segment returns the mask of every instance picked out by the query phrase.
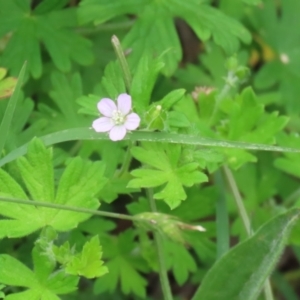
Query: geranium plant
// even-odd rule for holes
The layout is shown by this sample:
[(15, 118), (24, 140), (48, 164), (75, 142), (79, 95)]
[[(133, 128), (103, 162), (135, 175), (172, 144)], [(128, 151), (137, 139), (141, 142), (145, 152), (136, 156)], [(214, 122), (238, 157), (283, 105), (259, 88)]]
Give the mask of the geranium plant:
[(0, 0), (0, 298), (9, 300), (106, 299), (224, 300), (285, 299), (298, 299), (299, 225), (299, 178), (300, 154), (298, 95), (300, 78), (298, 58), (299, 49), (298, 24), (299, 1), (247, 0), (242, 1), (174, 0), (80, 0)]

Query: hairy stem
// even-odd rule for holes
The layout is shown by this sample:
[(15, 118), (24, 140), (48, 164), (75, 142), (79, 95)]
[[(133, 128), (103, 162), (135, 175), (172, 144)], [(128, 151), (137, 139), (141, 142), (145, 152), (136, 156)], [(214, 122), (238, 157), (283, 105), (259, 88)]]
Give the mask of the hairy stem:
[(113, 35), (111, 40), (117, 57), (121, 67), (123, 74), (124, 81), (126, 86), (127, 92), (130, 92), (131, 83), (132, 79), (129, 67), (122, 48), (119, 39), (118, 40), (117, 36)]
[(252, 235), (251, 225), (250, 224), (250, 220), (247, 213), (241, 196), (231, 170), (226, 166), (224, 166), (223, 169), (226, 177), (228, 181), (229, 186), (231, 190), (241, 218), (245, 229), (248, 236)]
[[(154, 236), (154, 240), (158, 257), (159, 267), (159, 271), (160, 281), (164, 297), (165, 300), (173, 300), (169, 281), (167, 273), (167, 271), (164, 258), (163, 247), (163, 243), (162, 238), (159, 232), (153, 232)], [(153, 193), (152, 189), (147, 189), (147, 194), (149, 201), (151, 210), (153, 213), (157, 212), (156, 204), (154, 199), (153, 197)]]
[(36, 201), (32, 200), (28, 200), (13, 198), (4, 197), (0, 197), (0, 201), (19, 204), (27, 205), (31, 205), (40, 207), (44, 207), (53, 209), (57, 209), (70, 211), (88, 214), (101, 216), (106, 217), (121, 219), (135, 221), (144, 221), (141, 218), (122, 214), (116, 213), (107, 212), (95, 210), (84, 208), (70, 206), (58, 204)]
[(127, 148), (124, 159), (122, 165), (120, 169), (115, 175), (116, 177), (121, 178), (128, 170), (130, 166), (132, 160), (131, 149), (135, 144), (134, 142), (129, 142), (128, 148)]
[[(236, 182), (230, 169), (226, 166), (223, 167), (225, 175), (226, 176), (235, 201), (240, 215), (246, 231), (248, 236), (250, 237), (253, 233), (251, 227), (250, 220), (249, 218), (246, 210), (240, 193), (237, 186)], [(268, 300), (274, 300), (269, 277), (265, 282), (264, 289), (265, 299)]]

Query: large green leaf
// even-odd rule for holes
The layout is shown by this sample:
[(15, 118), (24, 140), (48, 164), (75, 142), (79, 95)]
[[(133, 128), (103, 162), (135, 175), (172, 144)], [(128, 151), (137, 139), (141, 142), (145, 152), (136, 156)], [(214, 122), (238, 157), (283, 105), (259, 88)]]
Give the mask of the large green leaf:
[[(49, 258), (45, 255), (38, 255), (35, 247), (33, 250), (33, 256), (34, 272), (15, 258), (9, 255), (4, 254), (0, 255), (0, 262), (1, 266), (0, 271), (0, 282), (10, 286), (25, 287), (28, 289), (23, 292), (12, 293), (4, 298), (10, 300), (37, 299), (57, 300), (61, 299), (56, 295), (69, 293), (76, 290), (77, 283), (79, 278), (75, 276), (65, 274), (62, 270), (53, 272), (53, 267), (55, 266), (49, 268)], [(45, 270), (49, 271), (41, 274), (40, 270)]]
[(13, 1), (0, 0), (0, 36), (13, 32), (13, 34), (8, 43), (0, 59), (1, 65), (8, 67), (14, 72), (18, 71), (26, 59), (28, 62), (28, 68), (33, 77), (37, 78), (41, 76), (43, 65), (42, 67), (41, 43), (44, 45), (56, 67), (63, 71), (69, 71), (71, 67), (71, 59), (80, 64), (86, 65), (91, 63), (93, 59), (90, 48), (91, 44), (88, 40), (80, 36), (69, 28), (77, 26), (76, 10), (71, 8), (59, 10), (59, 5), (54, 5), (49, 12), (49, 8), (39, 6), (33, 12), (29, 1), (25, 1), (11, 0)]
[(253, 300), (257, 298), (266, 280), (271, 273), (283, 250), (290, 231), (295, 224), (299, 217), (300, 213), (300, 209), (293, 209), (274, 218), (259, 229), (256, 234), (244, 242), (235, 247), (221, 258), (209, 271), (193, 298), (193, 300), (201, 300), (205, 299), (214, 300), (222, 300), (226, 299), (235, 300)]
[(43, 227), (49, 225), (60, 231), (66, 231), (76, 227), (78, 223), (90, 217), (85, 214), (68, 211), (63, 211), (58, 209), (40, 208), (35, 207), (33, 201), (42, 201), (48, 203), (55, 203), (87, 208), (95, 209), (99, 207), (99, 202), (95, 197), (106, 181), (103, 176), (104, 170), (104, 165), (100, 162), (94, 162), (84, 161), (78, 157), (70, 160), (60, 179), (55, 193), (52, 157), (52, 150), (46, 149), (40, 140), (35, 139), (29, 144), (27, 157), (21, 157), (17, 162), (18, 168), (27, 191), (24, 191), (22, 186), (4, 170), (0, 169), (0, 195), (8, 197), (15, 197), (21, 199), (28, 199), (26, 194), (30, 194), (33, 204), (30, 206), (0, 202), (0, 214), (9, 219), (0, 219), (0, 237), (8, 236), (13, 237), (23, 236), (33, 232), (38, 229)]
[(175, 71), (182, 56), (182, 49), (175, 25), (174, 19), (177, 17), (184, 19), (192, 28), (201, 40), (208, 40), (211, 36), (215, 43), (223, 48), (228, 53), (232, 53), (238, 49), (240, 40), (246, 43), (250, 42), (251, 37), (248, 31), (237, 21), (227, 16), (217, 9), (205, 3), (207, 1), (193, 0), (186, 1), (178, 0), (173, 0), (151, 1), (147, 0), (141, 1), (134, 0), (126, 1), (94, 0), (83, 0), (79, 8), (79, 18), (82, 23), (87, 23), (93, 21), (96, 23), (102, 23), (117, 16), (125, 14), (137, 14), (137, 19), (133, 26), (124, 39), (124, 46), (133, 49), (130, 58), (136, 66), (140, 59), (144, 54), (148, 54), (157, 56), (163, 54), (165, 65), (161, 72), (169, 76)]

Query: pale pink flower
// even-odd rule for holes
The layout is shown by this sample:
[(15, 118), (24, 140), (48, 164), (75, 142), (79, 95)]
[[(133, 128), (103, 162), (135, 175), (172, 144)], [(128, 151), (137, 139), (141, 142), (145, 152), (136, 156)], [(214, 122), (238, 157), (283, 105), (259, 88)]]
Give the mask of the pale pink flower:
[(93, 122), (92, 126), (96, 132), (109, 132), (109, 137), (112, 141), (116, 141), (121, 140), (125, 137), (127, 131), (137, 129), (140, 123), (140, 117), (135, 113), (131, 113), (132, 103), (131, 96), (125, 93), (118, 95), (117, 104), (112, 100), (108, 98), (103, 98), (98, 102), (97, 107), (99, 111), (103, 116), (97, 119)]

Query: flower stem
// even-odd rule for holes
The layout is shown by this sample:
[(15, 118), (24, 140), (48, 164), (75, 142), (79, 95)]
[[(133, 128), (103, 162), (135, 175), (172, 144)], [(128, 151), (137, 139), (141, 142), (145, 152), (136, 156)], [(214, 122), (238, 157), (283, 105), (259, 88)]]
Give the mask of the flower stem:
[(226, 166), (223, 167), (224, 172), (229, 184), (229, 186), (231, 190), (241, 218), (244, 225), (244, 227), (248, 236), (252, 235), (251, 225), (250, 224), (250, 220), (247, 214), (242, 198), (239, 191), (231, 170)]
[(238, 79), (232, 72), (228, 72), (226, 80), (226, 83), (219, 94), (216, 98), (216, 102), (211, 116), (209, 122), (210, 125), (212, 125), (214, 121), (214, 118), (218, 110), (221, 103), (224, 99), (229, 93), (230, 91), (238, 81)]
[(130, 142), (129, 143), (128, 148), (126, 150), (125, 156), (123, 162), (123, 163), (120, 169), (115, 175), (116, 177), (121, 178), (128, 170), (132, 160), (131, 149), (135, 144), (136, 143)]
[(47, 202), (43, 202), (31, 200), (18, 199), (16, 198), (0, 197), (0, 201), (1, 201), (26, 205), (31, 205), (40, 207), (44, 207), (53, 209), (57, 209), (70, 211), (95, 215), (106, 217), (121, 219), (133, 221), (144, 221), (142, 218), (116, 213), (107, 212), (77, 207), (64, 205), (51, 203)]
[[(163, 247), (163, 243), (162, 238), (159, 232), (153, 232), (154, 236), (154, 240), (158, 257), (159, 267), (159, 271), (160, 281), (164, 297), (164, 300), (173, 300), (173, 296), (172, 295), (166, 267), (164, 258)], [(151, 210), (153, 213), (157, 212), (156, 204), (154, 199), (153, 197), (153, 193), (152, 189), (147, 189), (147, 195), (148, 197)]]
[(118, 40), (117, 36), (113, 35), (111, 41), (115, 51), (122, 70), (125, 84), (126, 86), (127, 92), (130, 92), (131, 82), (132, 80), (130, 70), (126, 59), (122, 48), (119, 39)]

